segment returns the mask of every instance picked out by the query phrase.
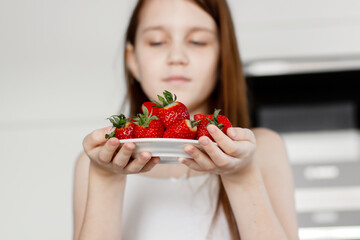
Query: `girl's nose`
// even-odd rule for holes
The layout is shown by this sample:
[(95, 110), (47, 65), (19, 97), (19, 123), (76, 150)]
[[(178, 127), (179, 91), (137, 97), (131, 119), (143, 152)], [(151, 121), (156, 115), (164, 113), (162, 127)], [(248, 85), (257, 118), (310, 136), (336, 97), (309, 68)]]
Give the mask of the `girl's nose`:
[(186, 65), (188, 64), (189, 60), (184, 48), (181, 46), (177, 45), (173, 45), (169, 52), (168, 59), (168, 64), (171, 65)]

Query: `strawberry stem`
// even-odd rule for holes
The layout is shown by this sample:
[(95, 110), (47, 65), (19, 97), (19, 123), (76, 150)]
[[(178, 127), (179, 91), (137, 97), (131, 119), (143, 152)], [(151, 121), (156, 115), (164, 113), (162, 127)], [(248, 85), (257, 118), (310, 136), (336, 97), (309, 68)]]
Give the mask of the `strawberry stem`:
[(177, 100), (177, 97), (174, 93), (174, 98), (172, 93), (166, 90), (163, 93), (164, 97), (157, 95), (159, 100), (161, 103), (158, 102), (154, 100), (152, 100), (150, 101), (156, 104), (154, 107), (158, 107), (162, 108), (167, 106), (168, 105), (169, 105)]
[(107, 118), (113, 125), (113, 127), (120, 128), (124, 128), (125, 126), (128, 121), (132, 121), (130, 119), (126, 118), (124, 114), (119, 114), (121, 115), (112, 115), (111, 117)]
[(211, 121), (206, 115), (206, 119), (210, 121), (209, 122), (207, 125), (212, 124), (216, 126), (217, 126), (221, 131), (224, 126), (224, 124), (219, 124), (218, 121), (218, 117), (221, 110), (222, 109), (215, 109), (213, 114), (213, 118)]
[(200, 121), (192, 120), (190, 120), (191, 126), (192, 128), (198, 125)]
[(158, 117), (154, 115), (152, 115), (152, 110), (150, 114), (149, 113), (148, 109), (144, 106), (142, 106), (142, 110), (144, 114), (139, 113), (137, 116), (138, 117), (132, 118), (135, 120), (135, 124), (143, 126), (146, 128), (148, 127), (151, 120), (158, 120)]
[(108, 139), (115, 137), (115, 130), (109, 134), (107, 134), (106, 133), (105, 138)]

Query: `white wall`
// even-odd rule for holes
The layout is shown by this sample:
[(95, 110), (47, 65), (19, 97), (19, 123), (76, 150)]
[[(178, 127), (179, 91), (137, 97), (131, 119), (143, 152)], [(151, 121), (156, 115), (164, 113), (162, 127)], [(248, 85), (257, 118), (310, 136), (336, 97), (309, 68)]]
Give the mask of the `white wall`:
[(65, 1), (50, 0), (44, 1), (0, 0), (0, 107), (1, 111), (0, 120), (0, 162), (0, 239), (72, 239), (72, 183), (74, 162), (82, 147), (82, 140), (85, 135), (93, 130), (108, 125), (107, 117), (119, 111), (120, 103), (125, 91), (114, 65), (129, 10), (128, 4), (123, 1), (91, 1), (87, 0)]
[[(0, 137), (0, 239), (70, 239), (72, 234), (72, 184), (74, 160), (81, 149), (81, 143), (84, 136), (92, 130), (108, 125), (106, 117), (118, 112), (124, 92), (124, 85), (121, 81), (122, 71), (117, 71), (116, 64), (121, 67), (122, 62), (115, 62), (116, 56), (121, 56), (121, 47), (124, 30), (133, 1), (58, 0), (0, 0)], [(277, 0), (269, 1), (231, 0), (231, 4), (240, 42), (242, 58), (246, 60), (271, 57), (360, 53), (360, 2), (355, 0), (339, 1), (291, 1)]]

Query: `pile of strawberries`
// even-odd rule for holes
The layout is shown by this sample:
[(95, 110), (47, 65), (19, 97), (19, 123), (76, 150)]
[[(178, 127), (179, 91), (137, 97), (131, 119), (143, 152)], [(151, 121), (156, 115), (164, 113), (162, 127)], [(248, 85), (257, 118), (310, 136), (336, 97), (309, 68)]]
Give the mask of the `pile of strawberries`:
[(213, 140), (206, 127), (210, 124), (214, 124), (226, 134), (227, 129), (232, 126), (228, 118), (222, 115), (219, 115), (220, 109), (215, 109), (214, 113), (209, 115), (201, 114), (194, 114), (194, 120), (190, 120), (190, 115), (188, 109), (183, 103), (176, 101), (177, 97), (168, 91), (163, 92), (164, 97), (157, 95), (160, 103), (153, 100), (152, 102), (146, 102), (142, 104), (142, 113), (137, 114), (137, 116), (132, 118), (127, 118), (122, 114), (118, 115), (114, 115), (108, 118), (113, 125), (114, 129), (110, 134), (106, 134), (105, 138), (110, 138), (115, 137), (119, 139), (146, 138), (169, 138), (192, 139), (198, 139), (202, 136), (207, 136)]

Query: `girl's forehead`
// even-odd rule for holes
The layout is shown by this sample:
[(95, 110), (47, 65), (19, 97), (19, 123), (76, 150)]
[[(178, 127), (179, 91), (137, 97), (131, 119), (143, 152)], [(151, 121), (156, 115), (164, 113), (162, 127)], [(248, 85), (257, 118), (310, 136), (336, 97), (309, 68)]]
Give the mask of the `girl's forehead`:
[(190, 0), (147, 0), (140, 13), (140, 19), (138, 29), (140, 33), (149, 29), (169, 30), (174, 29), (183, 30), (187, 30), (197, 28), (201, 28), (206, 29), (210, 31), (216, 32), (216, 24), (211, 16), (192, 1)]

